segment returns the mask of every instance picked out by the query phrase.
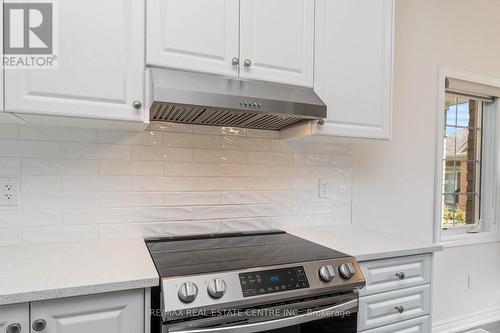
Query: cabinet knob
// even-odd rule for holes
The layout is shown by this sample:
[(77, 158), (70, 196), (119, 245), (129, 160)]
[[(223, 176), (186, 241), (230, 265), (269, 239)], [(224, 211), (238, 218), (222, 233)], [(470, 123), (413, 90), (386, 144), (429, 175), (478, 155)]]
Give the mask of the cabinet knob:
[(136, 110), (140, 110), (142, 107), (142, 103), (139, 101), (134, 101), (132, 105), (133, 105), (133, 106)]
[(6, 329), (6, 333), (20, 333), (22, 329), (20, 323), (13, 323), (9, 325), (8, 325)]
[(398, 272), (400, 273), (396, 273), (396, 278), (397, 276), (400, 280), (404, 280), (406, 278), (406, 274), (403, 272)]
[(233, 59), (232, 57), (232, 65), (234, 66), (238, 66), (240, 62), (240, 59), (238, 57), (234, 57)]
[(250, 67), (252, 65), (252, 61), (249, 59), (245, 59), (244, 62), (244, 66), (246, 67)]
[(32, 327), (34, 331), (43, 331), (46, 327), (47, 325), (45, 320), (43, 319), (38, 319), (33, 322)]
[(398, 313), (402, 314), (405, 310), (406, 309), (402, 306), (396, 306), (395, 309)]

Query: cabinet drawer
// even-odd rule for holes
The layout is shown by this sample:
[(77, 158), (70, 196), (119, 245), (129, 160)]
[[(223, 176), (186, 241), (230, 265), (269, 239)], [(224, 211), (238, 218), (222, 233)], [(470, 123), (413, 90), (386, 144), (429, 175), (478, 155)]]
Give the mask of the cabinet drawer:
[(402, 322), (373, 329), (362, 332), (365, 333), (430, 333), (430, 316), (426, 316), (418, 318), (409, 320)]
[(6, 332), (8, 326), (18, 324), (22, 332), (29, 332), (29, 303), (23, 303), (21, 304), (17, 304), (0, 306), (0, 332)]
[[(360, 298), (359, 311), (358, 330), (362, 331), (411, 319), (427, 315), (430, 313), (430, 285), (420, 286), (391, 292), (369, 296)], [(400, 311), (396, 310), (400, 307)]]
[(401, 289), (430, 283), (431, 273), (431, 255), (421, 255), (419, 256), (404, 257), (384, 260), (369, 261), (360, 263), (360, 266), (367, 282), (367, 286), (360, 291), (360, 295), (363, 296)]

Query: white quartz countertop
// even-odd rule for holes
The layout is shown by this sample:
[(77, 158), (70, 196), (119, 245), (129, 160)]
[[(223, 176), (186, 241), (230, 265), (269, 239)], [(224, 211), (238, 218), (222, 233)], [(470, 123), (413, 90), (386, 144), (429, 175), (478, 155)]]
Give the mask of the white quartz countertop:
[(150, 287), (159, 285), (159, 277), (149, 253), (142, 239), (128, 239), (124, 240), (102, 240), (65, 243), (33, 244), (0, 247), (0, 305), (99, 293)]
[(294, 228), (286, 229), (287, 232), (322, 245), (345, 253), (354, 256), (359, 261), (364, 261), (404, 256), (435, 252), (442, 250), (442, 246), (433, 243), (412, 239), (355, 226), (350, 225), (348, 226), (314, 227)]

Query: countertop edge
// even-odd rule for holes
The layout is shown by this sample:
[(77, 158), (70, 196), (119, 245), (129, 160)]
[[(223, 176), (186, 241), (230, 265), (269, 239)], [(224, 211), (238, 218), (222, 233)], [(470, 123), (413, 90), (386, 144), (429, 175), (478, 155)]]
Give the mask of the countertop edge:
[(154, 287), (159, 285), (159, 277), (154, 277), (137, 280), (105, 283), (101, 284), (87, 285), (72, 287), (58, 289), (34, 291), (0, 295), (0, 306), (4, 305), (24, 303), (47, 300), (53, 300), (62, 298), (83, 296), (97, 294), (147, 288)]
[(408, 256), (424, 254), (429, 254), (441, 251), (444, 249), (441, 245), (435, 245), (433, 246), (429, 246), (420, 248), (400, 250), (396, 251), (391, 251), (375, 253), (365, 254), (354, 256), (360, 262), (376, 260), (387, 259)]

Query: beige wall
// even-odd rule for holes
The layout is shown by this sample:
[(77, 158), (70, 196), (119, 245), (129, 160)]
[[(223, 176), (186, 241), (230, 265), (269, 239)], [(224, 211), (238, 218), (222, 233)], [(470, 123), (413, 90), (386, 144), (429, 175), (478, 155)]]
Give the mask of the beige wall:
[[(356, 146), (354, 173), (353, 223), (427, 240), (433, 240), (433, 224), (435, 149), (436, 109), (438, 66), (445, 66), (500, 78), (500, 0), (396, 0), (396, 35), (393, 128), (393, 141), (361, 144)], [(461, 319), (473, 312), (483, 312), (493, 308), (500, 308), (500, 243), (460, 248), (448, 249), (437, 255), (435, 271), (434, 324)], [(467, 277), (470, 272), (475, 279), (472, 290), (467, 288)]]

